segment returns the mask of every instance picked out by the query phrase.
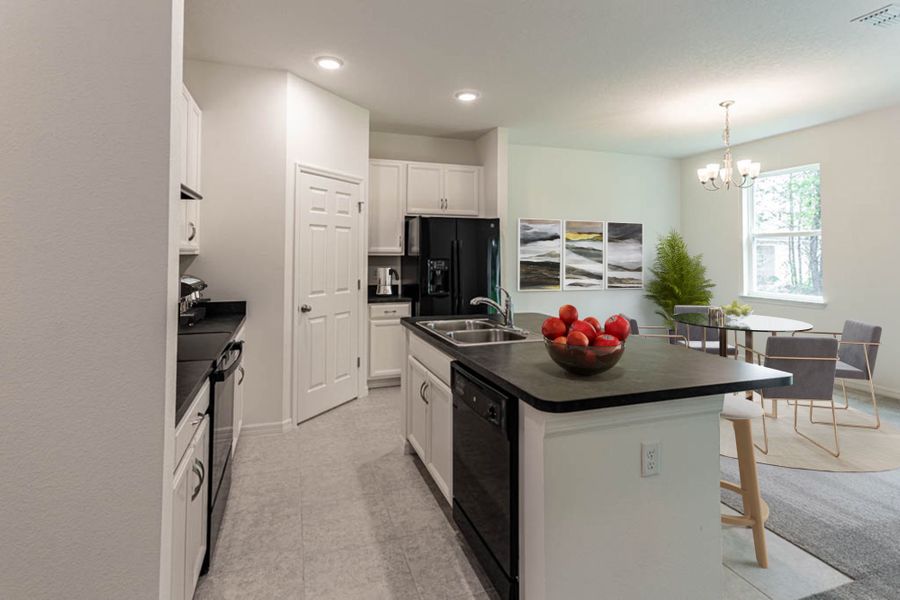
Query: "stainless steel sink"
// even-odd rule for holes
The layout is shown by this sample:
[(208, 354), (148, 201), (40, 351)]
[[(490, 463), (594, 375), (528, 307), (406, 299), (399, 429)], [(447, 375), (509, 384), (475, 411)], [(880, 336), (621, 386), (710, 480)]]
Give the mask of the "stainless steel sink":
[(528, 339), (528, 334), (525, 332), (516, 332), (503, 329), (495, 328), (490, 329), (463, 331), (456, 331), (450, 332), (446, 335), (454, 342), (460, 344), (486, 344), (508, 342), (523, 341)]
[(453, 320), (439, 320), (423, 322), (419, 324), (424, 327), (440, 333), (444, 333), (460, 331), (480, 330), (493, 329), (499, 326), (497, 323), (484, 319), (455, 319)]
[(432, 331), (458, 346), (511, 343), (531, 341), (539, 341), (541, 337), (523, 330), (506, 328), (496, 321), (485, 319), (450, 319), (419, 322), (419, 326)]

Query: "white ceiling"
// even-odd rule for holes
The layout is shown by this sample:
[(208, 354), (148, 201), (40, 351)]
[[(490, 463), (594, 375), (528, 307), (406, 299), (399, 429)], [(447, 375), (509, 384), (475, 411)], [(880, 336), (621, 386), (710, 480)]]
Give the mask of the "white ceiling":
[[(885, 5), (887, 0), (256, 0), (186, 0), (185, 55), (190, 58), (288, 70), (371, 110), (372, 130), (467, 138), (496, 126), (509, 127), (512, 142), (666, 156), (686, 156), (719, 146), (723, 116), (717, 102), (733, 98), (733, 144), (825, 122), (900, 101), (900, 27), (881, 29), (849, 22), (852, 18)], [(344, 70), (323, 72), (312, 63), (315, 56), (331, 53), (346, 60)], [(454, 90), (475, 87), (484, 94), (474, 105), (462, 105), (452, 98)]]

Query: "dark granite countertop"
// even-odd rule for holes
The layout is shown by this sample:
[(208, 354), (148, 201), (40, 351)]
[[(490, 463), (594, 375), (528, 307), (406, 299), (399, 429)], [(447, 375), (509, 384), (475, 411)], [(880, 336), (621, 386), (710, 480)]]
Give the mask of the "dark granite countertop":
[[(580, 411), (749, 390), (791, 384), (792, 376), (788, 373), (673, 346), (657, 339), (630, 337), (626, 344), (626, 351), (616, 366), (606, 372), (588, 377), (576, 376), (565, 371), (550, 360), (542, 341), (475, 346), (456, 346), (443, 338), (416, 325), (417, 321), (432, 320), (436, 317), (411, 317), (402, 320), (404, 326), (457, 360), (469, 369), (541, 411), (559, 413)], [(546, 315), (535, 313), (516, 314), (516, 325), (537, 333)]]
[(206, 318), (189, 327), (179, 326), (178, 349), (178, 358), (176, 374), (176, 426), (183, 417), (191, 401), (212, 372), (215, 361), (243, 324), (246, 317), (246, 302), (242, 301), (232, 302), (210, 302), (206, 304)]
[(404, 296), (390, 295), (392, 296), (383, 296), (369, 295), (368, 299), (368, 303), (372, 304), (373, 303), (412, 302), (412, 298)]
[(176, 409), (175, 420), (176, 426), (184, 416), (189, 407), (190, 403), (199, 391), (213, 370), (213, 361), (181, 361), (177, 363), (176, 382)]
[(209, 302), (205, 304), (206, 310), (205, 318), (190, 326), (179, 325), (179, 335), (201, 333), (235, 333), (244, 321), (246, 317), (246, 301), (233, 301), (231, 302)]

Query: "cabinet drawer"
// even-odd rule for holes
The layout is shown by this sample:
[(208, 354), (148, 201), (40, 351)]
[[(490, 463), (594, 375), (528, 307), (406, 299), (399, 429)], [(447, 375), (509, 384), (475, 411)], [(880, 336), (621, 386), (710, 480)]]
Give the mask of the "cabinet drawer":
[(414, 334), (407, 332), (408, 340), (408, 354), (413, 357), (447, 386), (451, 386), (451, 364), (453, 360), (450, 356), (440, 351), (429, 343), (424, 341)]
[(369, 314), (371, 319), (386, 318), (401, 318), (410, 316), (410, 303), (376, 303), (369, 305)]
[(209, 405), (210, 387), (208, 379), (197, 394), (192, 402), (190, 407), (176, 428), (175, 443), (175, 449), (172, 468), (175, 469), (186, 452), (195, 433), (203, 421), (201, 416), (206, 414)]

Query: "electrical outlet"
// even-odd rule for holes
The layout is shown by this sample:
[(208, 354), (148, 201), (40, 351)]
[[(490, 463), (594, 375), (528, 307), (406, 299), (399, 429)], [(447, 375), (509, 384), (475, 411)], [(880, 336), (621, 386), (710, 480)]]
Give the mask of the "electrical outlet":
[(660, 472), (660, 448), (658, 442), (645, 442), (641, 444), (641, 477), (657, 476)]

